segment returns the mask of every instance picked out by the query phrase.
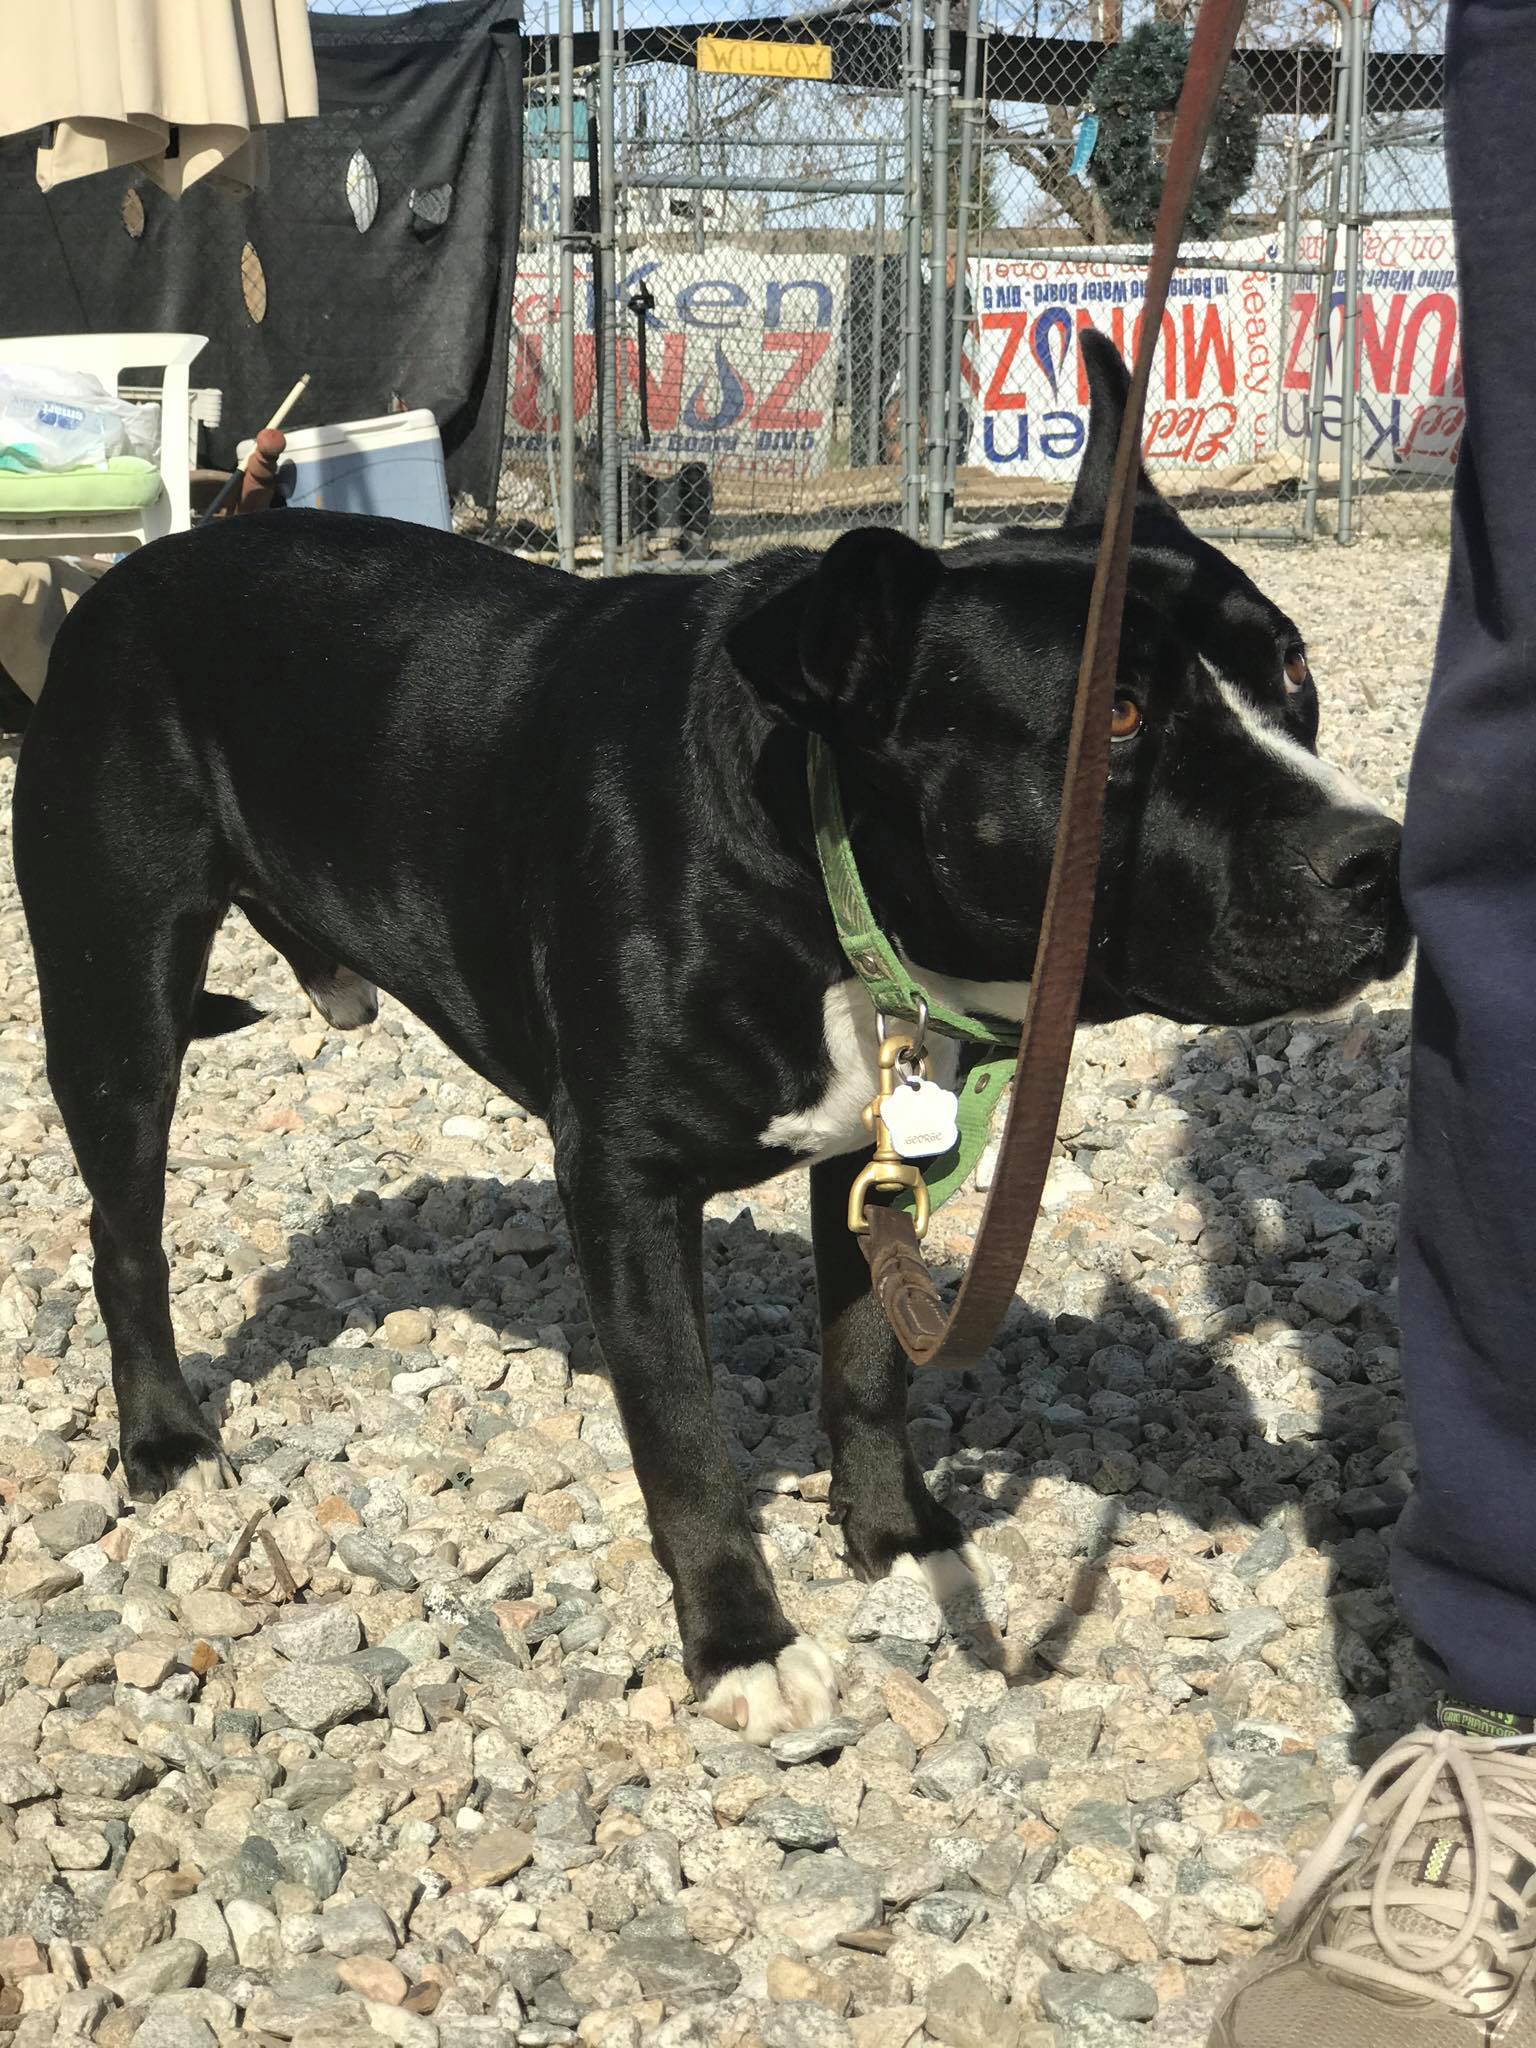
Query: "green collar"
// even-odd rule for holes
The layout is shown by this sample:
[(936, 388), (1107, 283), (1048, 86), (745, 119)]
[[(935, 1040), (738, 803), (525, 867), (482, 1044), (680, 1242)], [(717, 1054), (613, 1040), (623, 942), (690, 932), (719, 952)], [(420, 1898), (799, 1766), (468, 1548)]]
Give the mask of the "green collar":
[(952, 1009), (930, 994), (907, 970), (891, 942), (880, 929), (857, 868), (843, 810), (833, 752), (827, 743), (813, 734), (808, 741), (808, 782), (817, 853), (827, 896), (841, 946), (879, 1015), (916, 1023), (925, 1013), (930, 1028), (973, 1045), (992, 1047), (1017, 1047), (1018, 1028), (986, 1021)]
[[(814, 735), (808, 740), (808, 780), (817, 851), (827, 897), (841, 946), (879, 1015), (916, 1023), (926, 1014), (929, 1027), (968, 1044), (977, 1052), (957, 1086), (958, 1143), (946, 1156), (923, 1162), (923, 1177), (935, 1212), (971, 1177), (987, 1144), (993, 1116), (1017, 1065), (1017, 1030), (971, 1017), (936, 1000), (910, 975), (874, 916), (853, 857), (831, 747)], [(910, 1196), (901, 1195), (897, 1205), (910, 1207)]]

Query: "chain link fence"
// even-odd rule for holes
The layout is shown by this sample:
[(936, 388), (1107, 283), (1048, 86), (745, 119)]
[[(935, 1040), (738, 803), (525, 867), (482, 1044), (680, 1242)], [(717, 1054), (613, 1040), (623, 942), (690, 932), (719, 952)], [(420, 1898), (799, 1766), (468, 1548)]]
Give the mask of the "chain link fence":
[[(632, 566), (733, 558), (785, 540), (821, 545), (856, 522), (951, 536), (985, 525), (1059, 520), (1084, 443), (1088, 403), (1078, 336), (1090, 322), (1133, 349), (1148, 249), (1118, 237), (1090, 158), (1098, 66), (1152, 8), (1122, 19), (1118, 1), (919, 0), (919, 10), (865, 0), (711, 20), (680, 0), (607, 1), (531, 0), (525, 23), (523, 223), (498, 503), (478, 515), (504, 544), (576, 565)], [(1242, 71), (1259, 120), (1252, 170), (1215, 240), (1188, 244), (1162, 331), (1147, 428), (1148, 468), (1193, 525), (1212, 536), (1288, 539), (1444, 531), (1457, 438), (1455, 277), (1446, 211), (1435, 54), (1444, 40), (1440, 0), (1253, 0), (1243, 38)], [(391, 0), (332, 0), (325, 11), (388, 16)], [(1156, 18), (1183, 20), (1179, 0), (1154, 0)], [(570, 84), (559, 90), (562, 24)]]
[[(1317, 513), (1306, 404), (1286, 403), (1287, 387), (1310, 360), (1322, 248), (1304, 224), (1327, 206), (1341, 149), (1342, 47), (1272, 48), (1246, 48), (1240, 64), (1246, 87), (1260, 111), (1253, 169), (1217, 241), (1187, 241), (1164, 320), (1145, 433), (1148, 471), (1194, 526), (1212, 535), (1295, 538)], [(1066, 99), (1045, 62), (985, 74), (980, 196), (982, 216), (969, 353), (974, 369), (974, 416), (955, 495), (956, 519), (1058, 519), (1081, 453), (1086, 389), (1078, 374), (1076, 336), (1085, 323), (1107, 330), (1128, 358), (1139, 334), (1137, 305), (1144, 288), (1147, 248), (1117, 235), (1110, 208), (1082, 164), (1082, 129), (1095, 118), (1091, 70), (1077, 98)]]
[[(618, 541), (627, 562), (665, 562), (744, 553), (789, 538), (819, 545), (850, 524), (900, 522), (904, 474), (896, 409), (904, 319), (906, 140), (899, 18), (865, 11), (834, 46), (821, 19), (770, 15), (732, 23), (729, 36), (656, 20), (624, 34), (613, 65), (614, 291), (611, 313), (595, 280), (601, 138), (600, 84), (594, 67), (577, 67), (573, 106), (575, 263), (569, 399), (576, 437), (572, 553), (578, 562), (600, 555), (602, 421), (614, 420)], [(525, 231), (515, 316), (517, 336), (500, 524), (532, 551), (559, 551), (560, 129), (553, 19), (530, 20)]]

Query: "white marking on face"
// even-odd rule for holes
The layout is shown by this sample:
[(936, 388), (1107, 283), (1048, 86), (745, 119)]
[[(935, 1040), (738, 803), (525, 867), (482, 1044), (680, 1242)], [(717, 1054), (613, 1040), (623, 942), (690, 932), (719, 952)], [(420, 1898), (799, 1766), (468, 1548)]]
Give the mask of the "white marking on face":
[(1344, 770), (1310, 752), (1290, 734), (1269, 721), (1240, 691), (1207, 664), (1207, 668), (1222, 700), (1247, 735), (1263, 751), (1303, 781), (1311, 783), (1334, 807), (1385, 816), (1381, 806)]

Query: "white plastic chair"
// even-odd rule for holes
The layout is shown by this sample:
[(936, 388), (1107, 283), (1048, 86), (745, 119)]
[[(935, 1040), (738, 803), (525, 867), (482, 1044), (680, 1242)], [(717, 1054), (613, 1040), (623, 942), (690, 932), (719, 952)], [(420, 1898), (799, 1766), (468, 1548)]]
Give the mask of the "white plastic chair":
[(90, 518), (79, 514), (58, 518), (0, 517), (0, 559), (19, 560), (120, 553), (191, 525), (189, 443), (190, 427), (189, 368), (208, 342), (204, 335), (154, 332), (0, 338), (0, 363), (39, 363), (95, 375), (110, 393), (117, 394), (122, 372), (129, 367), (162, 369), (160, 469), (163, 487), (157, 500), (139, 510)]

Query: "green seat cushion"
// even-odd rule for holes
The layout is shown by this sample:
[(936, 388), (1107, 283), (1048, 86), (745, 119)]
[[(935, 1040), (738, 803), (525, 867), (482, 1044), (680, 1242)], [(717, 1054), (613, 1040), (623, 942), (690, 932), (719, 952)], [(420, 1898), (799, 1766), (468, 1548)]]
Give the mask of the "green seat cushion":
[(14, 472), (0, 469), (0, 520), (98, 518), (138, 511), (156, 502), (162, 487), (159, 467), (138, 456), (123, 456), (111, 458), (103, 467), (52, 472)]

